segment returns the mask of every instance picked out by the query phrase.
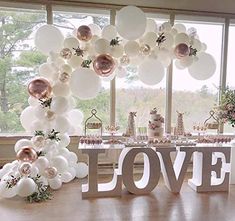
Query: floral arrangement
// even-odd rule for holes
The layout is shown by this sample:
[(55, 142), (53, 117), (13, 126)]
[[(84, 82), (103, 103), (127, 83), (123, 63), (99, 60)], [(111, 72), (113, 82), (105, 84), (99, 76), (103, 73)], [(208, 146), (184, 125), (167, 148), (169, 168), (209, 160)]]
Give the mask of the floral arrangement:
[(225, 123), (229, 122), (232, 126), (233, 127), (235, 127), (235, 90), (234, 90), (227, 88), (223, 91), (222, 95), (221, 104), (216, 108), (216, 112), (219, 120), (221, 121), (219, 122)]

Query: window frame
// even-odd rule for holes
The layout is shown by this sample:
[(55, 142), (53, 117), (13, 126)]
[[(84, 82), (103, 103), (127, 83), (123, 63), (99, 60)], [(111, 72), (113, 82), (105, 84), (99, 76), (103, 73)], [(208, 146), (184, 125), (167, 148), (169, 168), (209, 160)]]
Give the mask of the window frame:
[[(229, 29), (230, 25), (234, 25), (235, 20), (235, 14), (227, 13), (223, 13), (207, 12), (187, 10), (167, 9), (139, 7), (144, 10), (144, 12), (152, 15), (163, 14), (170, 16), (170, 21), (173, 25), (175, 21), (175, 17), (189, 18), (190, 16), (195, 19), (196, 17), (199, 21), (211, 23), (219, 23), (223, 20), (222, 40), (220, 77), (219, 88), (219, 97), (218, 102), (221, 103), (221, 92), (226, 86), (227, 67), (228, 45)], [(10, 3), (2, 0), (0, 3), (0, 7), (10, 8), (15, 9), (24, 9), (45, 10), (46, 12), (47, 24), (53, 24), (53, 11), (64, 8), (67, 9), (72, 8), (72, 12), (91, 13), (95, 12), (96, 10), (103, 11), (109, 11), (110, 20), (110, 24), (115, 25), (115, 19), (116, 11), (124, 6), (120, 6), (112, 4), (105, 4), (78, 2), (62, 1), (60, 2), (56, 1), (55, 4), (50, 1), (46, 2), (42, 0), (38, 0), (33, 3), (29, 1), (19, 1), (15, 0)], [(167, 69), (166, 78), (166, 88), (165, 111), (165, 117), (166, 121), (165, 126), (165, 132), (170, 134), (171, 130), (172, 103), (173, 81), (173, 74), (172, 62)], [(115, 77), (110, 83), (110, 125), (116, 125), (116, 82)], [(220, 133), (223, 133), (223, 126), (221, 123), (219, 130)], [(6, 137), (21, 137), (20, 135), (16, 134), (11, 135)], [(94, 14), (100, 14), (99, 12)], [(0, 135), (0, 140), (2, 136), (5, 137)]]

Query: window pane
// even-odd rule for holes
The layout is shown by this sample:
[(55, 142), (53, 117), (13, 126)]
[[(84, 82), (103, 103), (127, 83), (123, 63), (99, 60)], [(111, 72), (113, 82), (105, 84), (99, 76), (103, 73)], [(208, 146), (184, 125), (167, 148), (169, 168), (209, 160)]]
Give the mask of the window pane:
[(45, 12), (32, 10), (25, 10), (4, 8), (0, 8), (0, 43), (1, 47), (0, 54), (0, 128), (0, 133), (12, 133), (24, 131), (21, 126), (19, 118), (22, 111), (28, 105), (27, 101), (28, 97), (27, 90), (27, 82), (34, 77), (40, 64), (46, 61), (46, 57), (44, 56), (35, 49), (34, 40), (35, 29), (46, 23), (46, 17)]
[[(75, 34), (78, 27), (82, 25), (87, 25), (94, 24), (98, 25), (101, 29), (106, 25), (110, 24), (108, 13), (106, 14), (101, 14), (98, 9), (93, 13), (86, 13), (82, 12), (82, 13), (77, 12), (53, 11), (54, 25), (60, 29), (65, 36), (69, 36)], [(97, 111), (97, 115), (102, 119), (104, 126), (109, 125), (110, 95), (110, 85), (109, 81), (102, 81), (102, 89), (98, 96), (91, 100), (86, 100), (86, 101), (76, 98), (77, 102), (77, 107), (82, 110), (86, 120), (91, 114), (91, 110), (95, 108)]]
[(199, 38), (201, 42), (206, 43), (207, 47), (206, 51), (213, 56), (216, 62), (216, 71), (214, 75), (209, 79), (204, 81), (200, 81), (193, 78), (191, 76), (188, 72), (188, 69), (182, 70), (177, 69), (174, 64), (173, 73), (173, 101), (172, 122), (172, 126), (176, 126), (176, 119), (177, 115), (175, 111), (184, 112), (184, 117), (185, 129), (192, 132), (193, 124), (198, 125), (198, 124), (202, 125), (206, 119), (210, 116), (209, 111), (217, 104), (218, 96), (218, 91), (220, 75), (221, 48), (222, 46), (222, 32), (223, 24), (207, 23), (188, 21), (179, 21), (179, 20), (174, 23), (181, 23), (185, 25), (187, 29), (191, 27), (196, 28)]
[[(233, 24), (229, 29), (229, 41), (228, 50), (227, 67), (227, 87), (228, 85), (231, 89), (235, 89), (235, 81), (234, 64), (234, 59), (235, 41), (234, 43), (235, 35), (235, 27)], [(234, 133), (234, 128), (228, 123), (226, 123), (224, 128), (224, 132), (230, 133)]]
[[(165, 113), (165, 95), (166, 75), (164, 78), (159, 84), (153, 86), (149, 86), (141, 82), (138, 78), (137, 74), (138, 68), (130, 65), (127, 69), (127, 76), (124, 78), (116, 78), (116, 88), (117, 92), (116, 105), (116, 121), (118, 126), (120, 126), (120, 132), (124, 132), (127, 126), (128, 114), (132, 111), (137, 112), (136, 123), (136, 127), (147, 127), (150, 116), (149, 114), (150, 110), (156, 107), (163, 117)], [(150, 15), (147, 17), (154, 19), (158, 28), (164, 22), (169, 21), (169, 15), (168, 18), (166, 16), (162, 17), (159, 15), (154, 16)]]

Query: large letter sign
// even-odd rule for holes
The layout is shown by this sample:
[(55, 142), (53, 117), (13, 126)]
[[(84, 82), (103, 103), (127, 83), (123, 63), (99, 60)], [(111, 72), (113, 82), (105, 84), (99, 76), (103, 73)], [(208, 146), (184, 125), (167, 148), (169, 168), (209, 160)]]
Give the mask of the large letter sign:
[[(204, 148), (198, 147), (196, 151), (194, 153), (194, 157), (193, 164), (194, 162), (193, 174), (193, 178), (188, 181), (189, 184), (195, 191), (200, 192), (223, 191), (228, 191), (229, 183), (229, 172), (226, 172), (223, 167), (222, 158), (224, 159), (224, 164), (229, 163), (230, 163), (230, 154), (231, 148), (229, 147), (220, 147)], [(212, 157), (213, 153), (218, 153), (222, 153), (222, 156), (219, 158), (217, 158), (215, 164), (212, 164)], [(216, 178), (212, 178), (212, 172), (216, 172)]]
[[(177, 148), (176, 157), (173, 164), (171, 160), (170, 152), (176, 151), (176, 148), (161, 147), (163, 148), (124, 148), (119, 156), (118, 169), (115, 169), (113, 179), (111, 182), (103, 184), (98, 184), (97, 178), (98, 174), (97, 168), (98, 160), (98, 153), (105, 153), (105, 149), (83, 149), (81, 153), (88, 154), (89, 158), (89, 165), (88, 184), (82, 185), (82, 198), (115, 196), (121, 196), (122, 188), (122, 182), (130, 193), (137, 194), (137, 195), (150, 193), (157, 185), (160, 177), (160, 172), (162, 172), (165, 183), (169, 190), (174, 193), (179, 193), (184, 180), (185, 175), (192, 156), (193, 154), (193, 177), (188, 182), (193, 189), (198, 192), (228, 191), (229, 187), (229, 172), (225, 170), (223, 165), (229, 164), (231, 147), (185, 147)], [(134, 181), (133, 166), (135, 158), (140, 153), (144, 153), (144, 169), (142, 178), (138, 181)], [(216, 173), (216, 177), (211, 176), (212, 172)]]
[(116, 196), (120, 196), (121, 194), (122, 183), (121, 176), (116, 173), (116, 169), (114, 172), (114, 176), (112, 181), (108, 183), (104, 184), (98, 184), (97, 182), (97, 178), (98, 172), (97, 174), (98, 155), (99, 153), (103, 153), (106, 151), (103, 149), (91, 149), (84, 149), (86, 150), (82, 150), (82, 153), (88, 154), (89, 158), (89, 169), (88, 180), (88, 184), (82, 185), (82, 198), (95, 197)]
[[(157, 186), (160, 176), (161, 169), (160, 166), (160, 162), (157, 153), (153, 149), (149, 148), (125, 148), (122, 152), (120, 157), (119, 164), (120, 167), (122, 172), (123, 183), (129, 192), (130, 192), (134, 194), (145, 194), (150, 192)], [(133, 178), (133, 168), (134, 160), (135, 158), (138, 153), (144, 153), (144, 170), (142, 178), (139, 181), (135, 182)]]

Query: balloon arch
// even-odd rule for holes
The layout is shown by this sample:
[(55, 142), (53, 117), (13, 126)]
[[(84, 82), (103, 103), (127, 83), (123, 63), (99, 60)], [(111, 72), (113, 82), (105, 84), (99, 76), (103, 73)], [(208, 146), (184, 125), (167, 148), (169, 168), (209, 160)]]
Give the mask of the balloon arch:
[(82, 100), (93, 99), (100, 92), (102, 79), (111, 80), (116, 76), (121, 77), (125, 76), (127, 66), (134, 66), (138, 68), (138, 78), (147, 85), (157, 85), (164, 77), (166, 69), (174, 59), (176, 67), (180, 69), (188, 68), (189, 74), (196, 79), (203, 80), (210, 78), (214, 74), (216, 66), (213, 57), (205, 51), (207, 45), (199, 40), (196, 29), (192, 28), (187, 30), (183, 24), (176, 24), (172, 26), (168, 21), (158, 26), (153, 19), (147, 19), (145, 14), (138, 8), (134, 6), (127, 6), (117, 12), (116, 25), (108, 25), (101, 30), (99, 26), (93, 24), (80, 26), (71, 36), (65, 38), (58, 28), (52, 25), (45, 25), (39, 28), (35, 35), (35, 44), (39, 51), (48, 56), (47, 62), (39, 67), (39, 77), (31, 81), (28, 86), (29, 97), (28, 101), (29, 105), (22, 113), (20, 119), (22, 125), (26, 131), (34, 134), (31, 140), (21, 139), (15, 145), (15, 149), (17, 160), (7, 164), (0, 170), (0, 196), (7, 198), (17, 195), (28, 198), (30, 202), (41, 201), (48, 199), (50, 195), (48, 186), (52, 189), (59, 189), (63, 183), (69, 182), (76, 177), (81, 178), (87, 175), (87, 165), (83, 163), (78, 163), (77, 155), (66, 148), (70, 142), (69, 134), (82, 134), (82, 128), (83, 114), (79, 109), (75, 109), (74, 95)]

